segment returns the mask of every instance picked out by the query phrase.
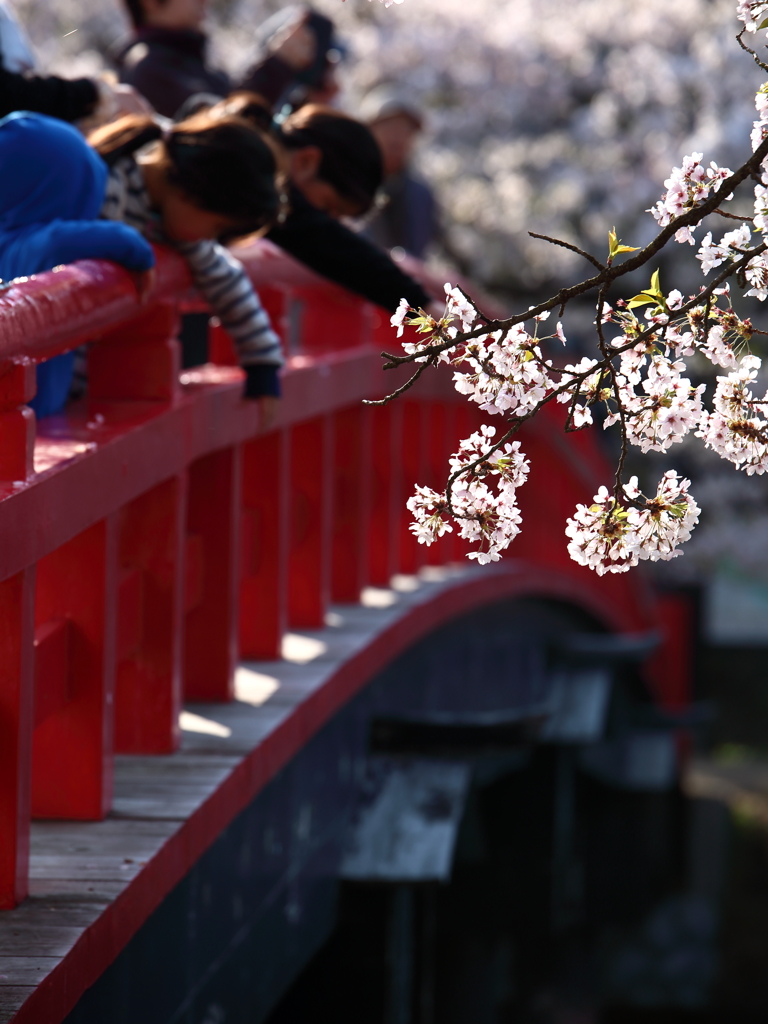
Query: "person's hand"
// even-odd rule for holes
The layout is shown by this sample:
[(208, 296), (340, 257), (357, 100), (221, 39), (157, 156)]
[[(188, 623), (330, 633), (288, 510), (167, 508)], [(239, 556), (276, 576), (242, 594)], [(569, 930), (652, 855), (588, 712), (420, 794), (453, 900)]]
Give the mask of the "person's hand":
[(155, 113), (154, 109), (149, 103), (133, 86), (121, 82), (111, 86), (116, 104), (114, 118), (132, 114), (139, 114), (151, 116)]
[(259, 411), (259, 423), (261, 430), (266, 431), (274, 424), (279, 407), (280, 399), (273, 395), (263, 395), (257, 399)]
[(152, 117), (155, 112), (149, 103), (131, 86), (118, 82), (115, 75), (110, 72), (105, 72), (93, 80), (99, 96), (98, 103), (91, 114), (77, 122), (77, 126), (82, 133), (86, 135), (98, 128), (128, 114), (139, 114)]
[(299, 19), (286, 26), (281, 32), (277, 33), (270, 45), (271, 55), (277, 57), (294, 70), (302, 70), (310, 66), (316, 58), (317, 42), (315, 35), (306, 23), (307, 14), (303, 14)]

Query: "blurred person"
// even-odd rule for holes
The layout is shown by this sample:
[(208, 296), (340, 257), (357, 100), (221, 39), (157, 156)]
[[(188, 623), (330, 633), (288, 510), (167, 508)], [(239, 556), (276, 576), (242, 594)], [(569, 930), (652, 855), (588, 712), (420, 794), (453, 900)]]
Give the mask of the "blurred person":
[[(76, 129), (60, 120), (32, 113), (14, 113), (0, 121), (0, 278), (7, 280), (48, 270), (60, 264), (84, 258), (110, 259), (133, 271), (147, 272), (155, 262), (150, 243), (124, 224), (111, 224), (98, 220), (108, 175), (107, 167)], [(66, 400), (73, 377), (75, 353), (69, 352), (37, 366), (37, 393), (30, 404), (39, 418), (59, 411)]]
[(364, 100), (361, 109), (361, 117), (368, 125), (382, 152), (385, 179), (381, 191), (383, 203), (366, 225), (366, 235), (386, 250), (400, 250), (422, 260), (431, 243), (435, 242), (441, 235), (437, 203), (430, 187), (412, 172), (411, 164), (414, 148), (424, 127), (423, 113), (412, 103), (389, 88), (372, 91)]
[(150, 119), (128, 118), (94, 132), (89, 140), (111, 169), (101, 216), (126, 222), (146, 236), (173, 246), (187, 261), (196, 287), (233, 340), (240, 364), (246, 375), (244, 397), (260, 399), (263, 423), (270, 422), (280, 390), (278, 371), (283, 363), (282, 346), (241, 263), (219, 242), (264, 231), (280, 216), (282, 200), (279, 179), (279, 155), (273, 142), (246, 120), (235, 115), (216, 119), (203, 112), (162, 132)]
[(271, 112), (259, 97), (242, 93), (211, 108), (211, 116), (227, 116), (238, 112), (266, 130), (271, 126), (272, 136), (283, 152), (289, 186), (289, 212), (285, 218), (271, 227), (265, 237), (323, 276), (391, 312), (395, 311), (403, 297), (414, 307), (428, 308), (432, 300), (420, 284), (400, 269), (385, 252), (342, 222), (342, 218), (363, 217), (372, 207), (383, 177), (383, 165), (379, 148), (367, 126), (334, 108), (311, 104), (303, 106), (279, 125), (271, 124)]
[(42, 113), (71, 122), (83, 121), (93, 126), (123, 114), (148, 112), (150, 108), (132, 87), (114, 82), (107, 76), (91, 79), (69, 80), (53, 76), (42, 77), (33, 74), (36, 64), (34, 52), (12, 9), (5, 0), (0, 0), (0, 118), (19, 109)]
[[(278, 165), (274, 144), (242, 118), (199, 116), (163, 132), (151, 118), (133, 115), (98, 130), (90, 137), (93, 149), (74, 129), (41, 114), (13, 114), (0, 123), (0, 212), (0, 275), (11, 278), (82, 258), (108, 258), (145, 273), (138, 281), (145, 291), (155, 258), (149, 240), (169, 244), (186, 259), (196, 286), (233, 338), (246, 376), (245, 397), (260, 399), (267, 420), (279, 393), (278, 370), (283, 361), (280, 343), (241, 264), (215, 240), (263, 231), (279, 214), (280, 196), (276, 180)], [(35, 411), (41, 416), (58, 412), (65, 403), (74, 368), (70, 353), (39, 367), (40, 392)], [(47, 375), (56, 377), (48, 388)]]
[(317, 31), (318, 19), (331, 25), (329, 21), (303, 7), (293, 7), (281, 14), (280, 24), (269, 30), (258, 42), (261, 53), (258, 62), (240, 83), (234, 83), (224, 71), (210, 67), (206, 54), (208, 40), (204, 30), (207, 0), (123, 0), (135, 31), (132, 38), (118, 50), (115, 58), (121, 80), (134, 86), (163, 116), (174, 117), (191, 97), (201, 93), (215, 99), (226, 97), (235, 87), (257, 92), (274, 105), (298, 77), (306, 74), (326, 55), (320, 50)]
[[(333, 20), (303, 5), (290, 5), (276, 13), (261, 25), (256, 34), (256, 42), (261, 58), (249, 79), (241, 88), (264, 96), (271, 104), (279, 116), (286, 116), (307, 103), (330, 105), (340, 92), (336, 70), (345, 50), (337, 37)], [(307, 36), (312, 40), (311, 58), (308, 54), (303, 66), (296, 64), (291, 78), (284, 81), (282, 92), (276, 96), (273, 89), (265, 88), (261, 78), (275, 50), (290, 33), (294, 25), (303, 25)]]

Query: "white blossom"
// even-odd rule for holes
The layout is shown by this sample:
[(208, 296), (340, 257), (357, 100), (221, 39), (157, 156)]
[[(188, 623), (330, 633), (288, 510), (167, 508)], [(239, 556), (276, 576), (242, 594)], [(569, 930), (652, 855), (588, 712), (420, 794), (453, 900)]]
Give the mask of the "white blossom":
[[(460, 473), (452, 488), (451, 503), (459, 536), (480, 546), (467, 556), (483, 565), (497, 560), (520, 531), (521, 518), (516, 501), (516, 491), (527, 479), (529, 463), (520, 450), (520, 442), (505, 443), (502, 448), (493, 452), (495, 428), (485, 425), (480, 430), (461, 442), (458, 451), (450, 460), (451, 472)], [(447, 521), (450, 514), (446, 493), (439, 494), (427, 487), (417, 487), (415, 494), (406, 505), (415, 517), (410, 529), (421, 543), (430, 544), (452, 528)], [(474, 469), (468, 469), (480, 456), (488, 457)]]
[(600, 488), (591, 506), (579, 505), (573, 518), (567, 520), (566, 535), (570, 541), (568, 548), (570, 556), (580, 564), (590, 567), (598, 574), (625, 572), (641, 560), (668, 560), (679, 555), (678, 545), (688, 540), (699, 515), (699, 507), (688, 491), (690, 481), (680, 478), (674, 470), (664, 473), (653, 498), (647, 499), (640, 493), (636, 476), (622, 488), (626, 505), (616, 500), (604, 486)]
[(704, 440), (706, 446), (750, 475), (762, 475), (768, 468), (768, 424), (764, 415), (768, 398), (768, 394), (761, 400), (756, 399), (752, 389), (762, 362), (759, 358), (749, 355), (742, 358), (736, 370), (724, 377), (718, 377), (713, 403), (713, 412), (703, 414), (698, 436)]
[(410, 311), (410, 306), (407, 299), (401, 298), (400, 302), (396, 311), (392, 316), (390, 320), (391, 326), (398, 328), (397, 333), (398, 338), (403, 335), (405, 322), (406, 318)]
[[(713, 187), (718, 187), (721, 182), (732, 173), (728, 168), (718, 166), (713, 160), (707, 169), (702, 165), (703, 153), (694, 153), (684, 158), (681, 166), (673, 168), (671, 175), (664, 183), (667, 190), (650, 211), (661, 227), (665, 226), (684, 213), (705, 201)], [(677, 241), (694, 243), (690, 228), (682, 228), (675, 235)]]
[(520, 323), (510, 329), (472, 340), (467, 346), (461, 358), (470, 368), (470, 372), (455, 371), (454, 382), (456, 389), (489, 413), (523, 416), (532, 411), (554, 386), (551, 380), (538, 343)]

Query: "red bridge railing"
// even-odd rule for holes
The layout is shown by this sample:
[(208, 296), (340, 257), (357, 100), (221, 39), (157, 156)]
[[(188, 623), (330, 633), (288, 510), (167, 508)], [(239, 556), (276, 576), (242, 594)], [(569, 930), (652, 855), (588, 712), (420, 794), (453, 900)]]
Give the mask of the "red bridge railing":
[[(226, 335), (212, 331), (210, 364), (182, 372), (176, 331), (179, 311), (197, 303), (182, 261), (166, 251), (159, 254), (157, 285), (145, 305), (140, 304), (128, 273), (108, 263), (84, 262), (12, 284), (0, 293), (0, 905), (10, 908), (26, 896), (30, 818), (101, 819), (110, 809), (113, 753), (168, 753), (178, 747), (181, 700), (230, 700), (237, 658), (277, 658), (286, 627), (322, 627), (329, 602), (356, 602), (364, 585), (388, 585), (392, 575), (457, 560), (465, 554), (463, 543), (450, 535), (429, 550), (416, 545), (404, 504), (416, 481), (439, 486), (448, 456), (481, 419), (437, 373), (404, 400), (385, 408), (364, 407), (361, 399), (382, 394), (393, 382), (381, 372), (379, 350), (393, 344), (388, 315), (311, 274), (264, 242), (241, 253), (284, 340), (289, 359), (278, 420), (263, 430), (257, 407), (241, 398), (242, 380)], [(656, 622), (655, 604), (636, 579), (598, 580), (566, 560), (564, 515), (592, 494), (606, 473), (589, 434), (565, 440), (556, 421), (542, 420), (528, 428), (523, 442), (534, 468), (522, 499), (525, 530), (514, 557), (555, 566), (571, 581), (574, 598), (616, 629), (644, 629)], [(26, 404), (34, 391), (34, 361), (66, 350), (89, 341), (89, 398), (38, 424)]]

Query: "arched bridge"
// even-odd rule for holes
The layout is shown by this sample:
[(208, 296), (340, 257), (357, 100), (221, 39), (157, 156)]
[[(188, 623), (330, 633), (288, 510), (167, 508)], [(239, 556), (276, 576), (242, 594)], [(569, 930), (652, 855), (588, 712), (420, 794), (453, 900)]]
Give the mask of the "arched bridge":
[[(605, 739), (610, 690), (629, 664), (645, 690), (634, 701), (678, 710), (687, 701), (683, 608), (652, 593), (639, 574), (599, 579), (566, 558), (564, 519), (609, 476), (592, 433), (564, 436), (556, 410), (527, 425), (520, 436), (533, 468), (521, 496), (523, 532), (505, 561), (483, 569), (466, 562), (464, 543), (449, 535), (427, 550), (410, 535), (405, 502), (416, 482), (440, 486), (449, 454), (482, 420), (437, 372), (392, 406), (372, 409), (361, 402), (392, 389), (378, 353), (394, 344), (387, 314), (313, 275), (264, 242), (239, 252), (284, 339), (288, 360), (278, 421), (263, 429), (256, 405), (241, 399), (241, 379), (226, 335), (212, 327), (207, 363), (182, 368), (178, 313), (201, 308), (179, 258), (159, 252), (157, 285), (142, 305), (126, 272), (107, 263), (85, 262), (13, 283), (0, 292), (0, 902), (0, 1017), (20, 1022), (263, 1020), (333, 927), (339, 878), (400, 876), (359, 838), (378, 826), (358, 810), (365, 792), (369, 811), (407, 776), (414, 792), (432, 776), (423, 758), (443, 767), (442, 840), (424, 826), (426, 872), (450, 855), (476, 749), (518, 750), (532, 743), (596, 744), (591, 771), (625, 755), (626, 738)], [(38, 424), (26, 405), (34, 386), (34, 361), (87, 343), (89, 397)], [(415, 751), (423, 776), (407, 775)], [(649, 660), (656, 635), (665, 653)]]

